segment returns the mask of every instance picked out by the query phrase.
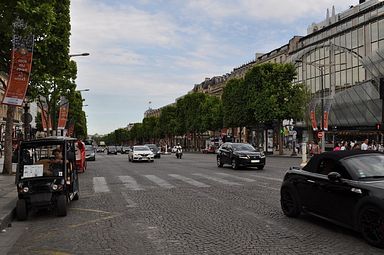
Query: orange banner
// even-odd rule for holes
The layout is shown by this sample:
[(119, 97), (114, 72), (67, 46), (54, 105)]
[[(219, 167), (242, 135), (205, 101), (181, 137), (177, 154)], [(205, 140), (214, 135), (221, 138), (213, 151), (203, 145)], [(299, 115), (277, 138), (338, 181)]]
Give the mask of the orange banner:
[(324, 127), (324, 131), (328, 131), (328, 112), (326, 111), (324, 111), (323, 115)]
[(59, 114), (58, 127), (59, 130), (64, 130), (66, 126), (67, 118), (68, 116), (69, 104), (65, 97), (62, 97), (60, 101), (61, 103)]
[(33, 48), (33, 36), (25, 38), (18, 36), (14, 36), (14, 46), (12, 52), (12, 61), (10, 73), (6, 91), (2, 101), (3, 104), (11, 105), (22, 106), (27, 90), (32, 66)]
[(316, 131), (318, 130), (316, 120), (315, 111), (311, 111), (310, 114), (311, 121), (313, 130)]
[(41, 114), (42, 120), (42, 126), (44, 131), (51, 130), (52, 130), (52, 122), (49, 114), (47, 117), (47, 112), (48, 110), (46, 105), (43, 105)]

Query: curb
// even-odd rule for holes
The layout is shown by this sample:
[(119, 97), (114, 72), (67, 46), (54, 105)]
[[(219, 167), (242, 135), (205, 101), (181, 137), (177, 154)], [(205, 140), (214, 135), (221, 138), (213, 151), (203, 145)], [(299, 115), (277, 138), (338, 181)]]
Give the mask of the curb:
[(0, 215), (0, 231), (7, 228), (14, 218), (15, 216), (15, 206), (17, 199), (18, 198), (15, 198), (7, 204), (2, 208), (3, 210), (4, 211), (0, 213), (3, 215)]

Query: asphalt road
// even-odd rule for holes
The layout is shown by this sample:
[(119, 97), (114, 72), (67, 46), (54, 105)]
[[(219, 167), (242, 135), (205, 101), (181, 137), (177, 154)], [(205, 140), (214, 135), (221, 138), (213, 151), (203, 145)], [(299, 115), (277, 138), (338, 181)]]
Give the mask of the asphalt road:
[(4, 235), (10, 245), (3, 254), (93, 254), (382, 254), (383, 251), (370, 246), (356, 233), (309, 216), (302, 216), (296, 219), (288, 218), (281, 213), (279, 190), (284, 173), (287, 167), (300, 164), (300, 159), (284, 158), (267, 158), (267, 164), (264, 170), (251, 169), (234, 171), (230, 167), (218, 168), (215, 162), (215, 155), (195, 154), (185, 154), (183, 159), (179, 160), (173, 155), (166, 155), (152, 163), (129, 163), (126, 155), (112, 155), (98, 154), (96, 162), (89, 162), (87, 171), (80, 176), (80, 200), (72, 202), (67, 217), (60, 218), (48, 211), (42, 211), (31, 214), (26, 222), (13, 222), (13, 227)]

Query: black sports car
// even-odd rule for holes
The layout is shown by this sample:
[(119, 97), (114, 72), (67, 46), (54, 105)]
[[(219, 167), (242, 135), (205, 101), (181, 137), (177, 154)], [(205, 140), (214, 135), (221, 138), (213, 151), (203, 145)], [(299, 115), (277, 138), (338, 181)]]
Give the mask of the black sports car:
[(250, 167), (256, 167), (259, 169), (263, 169), (265, 164), (265, 157), (264, 153), (259, 151), (255, 149), (252, 145), (244, 143), (229, 143), (229, 142), (221, 145), (218, 151), (217, 160), (217, 167), (221, 167), (225, 164), (230, 164), (233, 169), (237, 169), (241, 166)]
[(346, 151), (326, 152), (312, 157), (306, 166), (302, 168), (291, 168), (285, 175), (281, 188), (281, 206), (284, 214), (290, 217), (297, 217), (303, 212), (328, 220), (335, 223), (355, 230), (361, 233), (368, 243), (384, 249), (384, 153), (372, 151), (357, 151)]

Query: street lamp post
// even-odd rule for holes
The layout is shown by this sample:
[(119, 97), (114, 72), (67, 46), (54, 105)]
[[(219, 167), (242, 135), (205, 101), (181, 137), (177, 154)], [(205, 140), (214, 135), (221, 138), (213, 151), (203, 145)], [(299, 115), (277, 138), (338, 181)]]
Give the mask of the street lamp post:
[(318, 69), (319, 69), (320, 73), (321, 97), (321, 129), (320, 131), (322, 132), (321, 141), (321, 151), (324, 152), (325, 150), (325, 140), (324, 115), (324, 67), (327, 65), (318, 64), (311, 62), (307, 62), (300, 60), (296, 60), (296, 63), (301, 63), (311, 65)]

